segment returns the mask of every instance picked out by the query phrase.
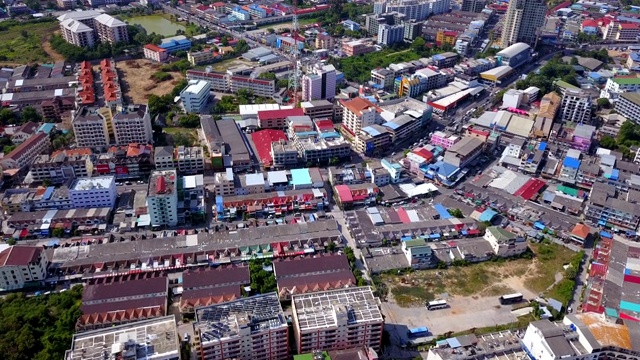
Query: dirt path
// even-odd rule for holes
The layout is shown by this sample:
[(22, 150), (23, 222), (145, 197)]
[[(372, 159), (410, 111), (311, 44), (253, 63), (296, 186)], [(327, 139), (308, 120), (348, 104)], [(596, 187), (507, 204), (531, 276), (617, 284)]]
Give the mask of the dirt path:
[(49, 40), (49, 38), (47, 38), (42, 44), (42, 48), (52, 60), (53, 62), (64, 61), (65, 59), (64, 57), (53, 49)]

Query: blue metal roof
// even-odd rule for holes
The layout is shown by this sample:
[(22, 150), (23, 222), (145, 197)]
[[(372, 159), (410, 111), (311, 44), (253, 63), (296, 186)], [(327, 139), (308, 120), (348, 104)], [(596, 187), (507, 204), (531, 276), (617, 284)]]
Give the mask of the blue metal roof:
[(486, 209), (480, 216), (478, 220), (482, 222), (488, 221), (490, 222), (493, 218), (493, 217), (497, 215), (497, 212), (492, 209)]
[(458, 339), (456, 338), (448, 338), (446, 340), (450, 347), (455, 349), (461, 347), (461, 345)]
[(573, 169), (578, 169), (580, 166), (580, 160), (570, 157), (565, 157), (564, 161), (563, 162), (563, 166)]
[(389, 122), (385, 122), (387, 123), (382, 124), (383, 126), (388, 127), (394, 130), (395, 130), (400, 126), (396, 123), (391, 121)]
[(438, 203), (433, 206), (440, 216), (441, 219), (448, 219), (452, 218), (452, 216), (442, 204)]
[(362, 127), (362, 132), (363, 131), (372, 136), (376, 136), (381, 135), (381, 133), (373, 127), (368, 126), (363, 128)]
[(540, 142), (539, 147), (538, 149), (542, 151), (546, 150), (547, 146), (547, 143), (545, 142)]

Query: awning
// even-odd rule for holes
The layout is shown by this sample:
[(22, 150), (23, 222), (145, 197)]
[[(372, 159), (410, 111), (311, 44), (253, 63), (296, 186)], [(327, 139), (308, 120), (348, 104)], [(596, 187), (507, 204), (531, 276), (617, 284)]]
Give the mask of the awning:
[(435, 234), (431, 234), (429, 237), (432, 239), (437, 239), (441, 237), (441, 235), (436, 233)]

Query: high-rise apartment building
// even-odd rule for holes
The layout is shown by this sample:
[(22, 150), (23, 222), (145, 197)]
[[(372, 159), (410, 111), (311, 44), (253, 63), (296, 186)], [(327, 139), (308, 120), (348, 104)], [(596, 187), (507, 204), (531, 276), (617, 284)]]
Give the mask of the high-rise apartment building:
[(539, 29), (543, 26), (545, 21), (546, 7), (544, 0), (515, 0), (510, 2), (506, 15), (502, 35), (501, 47), (505, 48), (519, 42), (525, 42), (534, 48), (537, 38)]
[(196, 356), (202, 360), (222, 360), (226, 359), (249, 360), (282, 360), (289, 359), (288, 342), (288, 327), (286, 319), (276, 293), (268, 293), (196, 309), (196, 321), (194, 325), (194, 329), (200, 343), (200, 353)]
[(100, 42), (113, 44), (122, 42), (127, 44), (129, 41), (128, 32), (126, 23), (123, 22), (107, 14), (101, 14), (94, 19), (97, 36)]
[(180, 97), (185, 111), (191, 113), (201, 113), (206, 112), (210, 96), (211, 84), (204, 80), (191, 80), (187, 86), (180, 93)]
[(109, 145), (109, 130), (107, 124), (107, 120), (99, 110), (95, 108), (85, 108), (87, 107), (78, 109), (72, 118), (72, 125), (76, 141), (77, 147), (104, 148)]
[(374, 14), (383, 14), (389, 12), (397, 12), (405, 15), (405, 21), (412, 20), (422, 21), (432, 14), (441, 14), (450, 10), (450, 0), (393, 0), (389, 1), (385, 0), (374, 2)]
[(99, 42), (114, 44), (119, 42), (128, 43), (129, 39), (127, 27), (127, 24), (109, 15), (92, 10), (87, 11), (69, 12), (58, 17), (63, 38), (68, 42), (77, 46), (86, 47), (92, 47)]
[(336, 78), (336, 71), (334, 65), (316, 65), (313, 69), (311, 74), (304, 75), (302, 79), (302, 89), (303, 95), (302, 97), (303, 101), (323, 100), (326, 99), (330, 100), (335, 98)]
[(146, 105), (130, 105), (123, 107), (119, 107), (112, 111), (110, 108), (94, 108), (84, 107), (79, 109), (72, 118), (72, 125), (78, 147), (99, 148), (104, 148), (111, 144), (120, 145), (128, 145), (132, 143), (147, 144), (152, 142), (153, 135), (150, 116)]
[(396, 25), (381, 24), (379, 27), (377, 41), (380, 44), (387, 46), (403, 41), (404, 33), (404, 25)]
[(177, 188), (177, 174), (176, 170), (166, 170), (164, 171), (156, 171), (151, 174), (149, 181), (149, 186), (147, 200), (147, 204), (152, 226), (176, 226), (178, 222), (177, 203), (178, 203)]
[(293, 328), (297, 351), (301, 354), (324, 349), (339, 350), (362, 346), (367, 346), (376, 350), (380, 350), (384, 320), (379, 305), (379, 299), (375, 297), (370, 287), (354, 287), (350, 288), (296, 295), (292, 295)]
[(116, 145), (127, 145), (131, 143), (144, 144), (153, 142), (153, 133), (150, 116), (147, 105), (131, 105), (120, 109), (113, 115), (112, 122), (114, 139)]
[(84, 47), (93, 48), (95, 43), (94, 38), (94, 33), (93, 29), (81, 22), (73, 19), (68, 19), (60, 22), (61, 33), (63, 37), (67, 42), (80, 47)]
[(479, 13), (483, 10), (485, 6), (487, 1), (485, 0), (463, 0), (461, 8), (462, 11), (472, 12)]
[(593, 103), (591, 95), (580, 90), (567, 89), (563, 96), (561, 106), (561, 120), (586, 124), (590, 123)]
[(28, 283), (44, 281), (47, 275), (48, 260), (43, 247), (33, 246), (15, 245), (4, 249), (0, 253), (0, 290), (5, 291), (19, 289), (23, 287)]

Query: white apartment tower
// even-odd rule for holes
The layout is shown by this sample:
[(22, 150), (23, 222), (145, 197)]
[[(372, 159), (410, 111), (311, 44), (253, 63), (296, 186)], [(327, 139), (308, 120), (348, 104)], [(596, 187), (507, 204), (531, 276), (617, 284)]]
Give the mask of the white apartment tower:
[(80, 47), (92, 47), (98, 42), (114, 44), (120, 42), (129, 43), (127, 24), (109, 15), (93, 10), (87, 11), (74, 11), (68, 12), (58, 17), (63, 38), (68, 42)]
[(592, 107), (593, 103), (590, 95), (580, 90), (567, 89), (563, 96), (561, 106), (561, 121), (567, 121), (588, 124), (591, 120)]
[(131, 105), (119, 108), (113, 116), (112, 121), (113, 133), (116, 145), (127, 145), (131, 143), (146, 144), (153, 142), (153, 133), (150, 116), (147, 105)]
[(374, 13), (379, 14), (395, 12), (405, 15), (405, 21), (413, 20), (420, 21), (425, 20), (430, 14), (440, 14), (449, 11), (451, 7), (451, 0), (393, 0), (389, 1), (385, 0), (374, 2)]
[(177, 174), (176, 170), (166, 170), (164, 171), (156, 171), (151, 174), (149, 182), (149, 186), (147, 200), (147, 204), (152, 226), (168, 226), (172, 227), (178, 224), (177, 204), (178, 200), (176, 184), (177, 180)]
[(60, 23), (61, 32), (63, 37), (67, 42), (80, 47), (84, 47), (93, 48), (95, 44), (94, 39), (94, 33), (93, 29), (81, 22), (73, 19), (67, 19)]
[(99, 109), (93, 108), (81, 108), (73, 115), (72, 124), (76, 141), (78, 147), (101, 148), (106, 148), (109, 144), (109, 133), (108, 120)]
[(334, 65), (322, 65), (318, 64), (313, 68), (312, 73), (303, 76), (302, 83), (303, 101), (324, 100), (331, 100), (335, 98), (336, 78), (336, 71)]
[(501, 47), (506, 48), (519, 42), (528, 43), (531, 47), (535, 47), (539, 29), (544, 25), (546, 12), (545, 0), (512, 0), (509, 4), (502, 33), (502, 40)]

